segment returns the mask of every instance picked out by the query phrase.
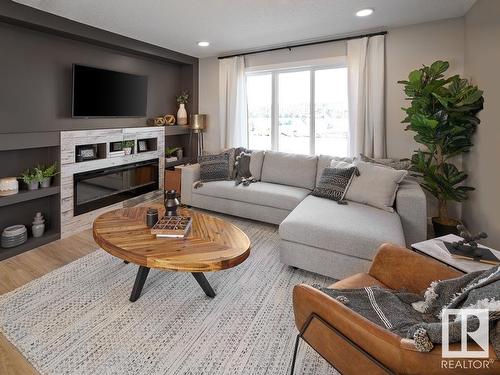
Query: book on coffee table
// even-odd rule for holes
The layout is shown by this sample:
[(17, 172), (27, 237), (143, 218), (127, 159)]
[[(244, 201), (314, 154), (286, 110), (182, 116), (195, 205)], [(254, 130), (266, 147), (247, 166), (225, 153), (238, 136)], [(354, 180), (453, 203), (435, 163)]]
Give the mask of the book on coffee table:
[(156, 235), (156, 237), (165, 238), (183, 238), (187, 236), (191, 228), (192, 222), (192, 218), (185, 216), (165, 216), (160, 218), (156, 224), (151, 228), (151, 233)]
[(444, 245), (445, 245), (448, 252), (455, 258), (472, 260), (489, 264), (496, 265), (500, 264), (500, 260), (490, 249), (482, 247), (478, 247), (475, 249), (465, 248), (464, 246), (460, 246), (457, 248), (453, 246), (453, 243), (445, 241), (443, 241)]

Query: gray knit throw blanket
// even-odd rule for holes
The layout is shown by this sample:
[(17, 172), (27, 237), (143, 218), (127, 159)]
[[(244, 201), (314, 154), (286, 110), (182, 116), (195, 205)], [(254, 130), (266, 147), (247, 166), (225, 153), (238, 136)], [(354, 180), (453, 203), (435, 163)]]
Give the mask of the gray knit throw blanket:
[[(362, 289), (339, 289), (319, 288), (323, 292), (336, 299), (369, 320), (402, 337), (414, 339), (417, 350), (425, 352), (430, 351), (433, 347), (433, 343), (441, 343), (442, 337), (442, 315), (444, 309), (462, 309), (466, 308), (489, 309), (490, 331), (490, 340), (498, 356), (500, 356), (500, 266), (483, 272), (476, 272), (452, 279), (432, 282), (423, 295), (386, 289), (379, 287), (366, 287)], [(458, 319), (449, 323), (449, 343), (460, 342), (461, 336), (461, 323)], [(474, 331), (479, 325), (478, 317), (470, 317), (467, 321), (468, 331)]]

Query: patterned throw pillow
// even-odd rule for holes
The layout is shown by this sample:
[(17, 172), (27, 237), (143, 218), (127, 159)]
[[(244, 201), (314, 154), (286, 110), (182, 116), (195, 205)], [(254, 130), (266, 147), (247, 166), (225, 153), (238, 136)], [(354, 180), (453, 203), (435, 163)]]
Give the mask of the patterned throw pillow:
[(353, 166), (348, 168), (336, 168), (328, 167), (323, 170), (320, 180), (318, 184), (311, 194), (315, 196), (325, 198), (339, 202), (342, 202), (353, 177), (357, 172), (357, 168)]
[(230, 154), (229, 152), (223, 152), (219, 154), (212, 154), (199, 156), (198, 161), (200, 165), (200, 183), (212, 181), (229, 180), (230, 174), (229, 164)]

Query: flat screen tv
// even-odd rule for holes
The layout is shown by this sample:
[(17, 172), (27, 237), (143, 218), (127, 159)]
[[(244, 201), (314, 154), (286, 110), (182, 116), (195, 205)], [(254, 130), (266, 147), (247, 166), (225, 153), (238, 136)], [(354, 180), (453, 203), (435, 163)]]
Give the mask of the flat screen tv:
[(73, 67), (73, 82), (72, 117), (146, 117), (148, 77), (75, 64)]

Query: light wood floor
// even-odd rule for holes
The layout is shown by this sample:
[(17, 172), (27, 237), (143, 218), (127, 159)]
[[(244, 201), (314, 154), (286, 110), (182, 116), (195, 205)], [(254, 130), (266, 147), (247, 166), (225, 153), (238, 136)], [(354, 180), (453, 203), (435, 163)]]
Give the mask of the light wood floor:
[[(98, 248), (93, 239), (91, 230), (89, 229), (64, 239), (58, 240), (38, 248), (0, 262), (0, 295), (15, 289), (21, 286), (77, 259), (94, 251)], [(0, 332), (0, 374), (5, 375), (26, 375), (39, 374), (31, 365), (4, 336)]]

